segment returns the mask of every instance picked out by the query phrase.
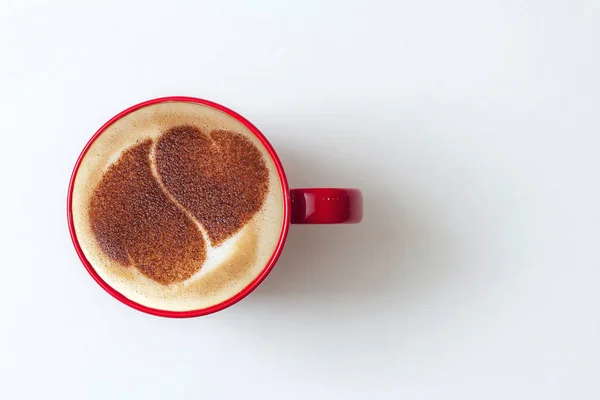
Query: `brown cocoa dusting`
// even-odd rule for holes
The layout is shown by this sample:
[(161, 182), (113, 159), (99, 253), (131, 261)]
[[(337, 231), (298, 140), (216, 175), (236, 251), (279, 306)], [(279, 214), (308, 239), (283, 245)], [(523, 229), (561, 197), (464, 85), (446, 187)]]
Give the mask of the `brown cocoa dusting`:
[(125, 266), (135, 266), (142, 273), (155, 281), (165, 285), (186, 280), (199, 270), (206, 257), (206, 248), (200, 232), (192, 221), (167, 196), (152, 174), (150, 155), (152, 140), (146, 140), (126, 150), (115, 164), (111, 165), (104, 174), (92, 197), (89, 212), (91, 227), (100, 246), (107, 256)]
[(267, 194), (269, 181), (268, 170), (260, 151), (245, 137), (234, 132), (217, 130), (207, 134), (194, 126), (184, 125), (171, 128), (160, 137), (156, 146), (156, 160), (158, 172), (166, 188), (183, 207), (190, 212), (205, 228), (213, 245), (218, 245), (233, 235), (245, 225), (261, 207)]

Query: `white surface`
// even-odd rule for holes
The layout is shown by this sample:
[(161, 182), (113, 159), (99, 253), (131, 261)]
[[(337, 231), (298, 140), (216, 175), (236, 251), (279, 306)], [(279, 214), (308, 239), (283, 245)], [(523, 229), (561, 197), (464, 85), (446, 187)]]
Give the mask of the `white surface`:
[[(0, 344), (0, 398), (71, 399), (259, 398), (264, 399), (600, 399), (600, 173), (598, 109), (600, 105), (599, 4), (596, 0), (336, 2), (307, 1), (197, 2), (115, 3), (1, 1), (0, 6), (0, 87), (3, 255)], [(365, 221), (361, 226), (293, 227), (279, 264), (264, 284), (243, 302), (219, 314), (191, 320), (165, 320), (137, 312), (108, 297), (88, 276), (74, 253), (66, 227), (65, 200), (70, 171), (83, 145), (100, 125), (120, 110), (145, 99), (174, 94), (202, 96), (232, 107), (255, 123), (278, 150), (293, 186), (322, 185), (361, 187), (365, 195)]]

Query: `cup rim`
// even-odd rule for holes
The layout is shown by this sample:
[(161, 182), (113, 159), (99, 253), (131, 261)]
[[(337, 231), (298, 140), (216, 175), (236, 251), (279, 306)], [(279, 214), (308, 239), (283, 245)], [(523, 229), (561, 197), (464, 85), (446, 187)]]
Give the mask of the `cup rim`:
[[(276, 263), (284, 246), (290, 225), (291, 196), (286, 176), (282, 164), (274, 149), (263, 134), (248, 120), (236, 112), (220, 104), (200, 98), (184, 96), (166, 96), (145, 101), (132, 106), (117, 114), (100, 127), (87, 143), (80, 154), (73, 169), (69, 183), (67, 199), (67, 218), (71, 239), (79, 258), (90, 275), (105, 291), (121, 302), (137, 310), (160, 317), (181, 318), (196, 317), (211, 314), (229, 307), (243, 299), (258, 287), (271, 271)], [(185, 311), (176, 311), (164, 310), (145, 306), (130, 299), (119, 292), (102, 279), (85, 256), (77, 238), (74, 225), (72, 210), (74, 184), (77, 173), (85, 156), (93, 143), (107, 128), (120, 119), (133, 112), (145, 107), (165, 102), (183, 102), (200, 104), (214, 108), (227, 114), (240, 122), (255, 135), (266, 149), (276, 168), (281, 184), (283, 199), (283, 219), (280, 235), (273, 253), (260, 273), (245, 287), (233, 296), (226, 300), (210, 307)]]

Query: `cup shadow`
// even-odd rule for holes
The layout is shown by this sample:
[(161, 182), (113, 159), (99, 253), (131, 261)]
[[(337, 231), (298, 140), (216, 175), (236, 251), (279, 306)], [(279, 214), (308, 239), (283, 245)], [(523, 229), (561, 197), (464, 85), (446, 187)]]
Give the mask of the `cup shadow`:
[[(301, 157), (294, 149), (278, 146), (278, 153), (284, 165), (291, 188), (295, 187), (297, 182), (316, 182), (336, 187), (339, 182), (345, 183), (341, 187), (358, 187), (363, 193), (364, 215), (362, 223), (342, 225), (292, 225), (282, 254), (277, 264), (269, 276), (246, 301), (259, 303), (264, 301), (305, 305), (309, 303), (318, 304), (325, 302), (345, 306), (359, 303), (365, 305), (384, 297), (406, 297), (408, 302), (413, 295), (420, 297), (438, 285), (443, 276), (452, 272), (443, 268), (444, 263), (428, 262), (429, 255), (434, 253), (441, 254), (447, 246), (445, 237), (426, 221), (420, 220), (409, 210), (419, 199), (410, 198), (408, 193), (400, 198), (394, 196), (403, 190), (395, 186), (393, 194), (389, 191), (387, 183), (378, 185), (370, 176), (370, 171), (349, 164), (333, 169), (319, 163), (318, 158), (307, 156)], [(427, 271), (422, 270), (424, 265), (428, 266)]]

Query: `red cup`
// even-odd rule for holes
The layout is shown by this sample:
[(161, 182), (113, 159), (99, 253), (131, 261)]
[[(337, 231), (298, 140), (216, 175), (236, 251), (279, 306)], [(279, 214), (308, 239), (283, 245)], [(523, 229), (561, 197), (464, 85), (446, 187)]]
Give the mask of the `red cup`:
[[(282, 165), (274, 149), (261, 132), (246, 119), (237, 113), (221, 105), (207, 100), (192, 97), (173, 96), (149, 100), (133, 106), (116, 115), (103, 125), (91, 138), (82, 151), (74, 167), (70, 181), (67, 199), (67, 215), (70, 235), (77, 254), (90, 275), (107, 292), (121, 302), (133, 308), (150, 314), (164, 317), (179, 318), (195, 317), (210, 314), (224, 309), (238, 302), (252, 292), (266, 277), (274, 267), (281, 253), (285, 243), (290, 224), (324, 224), (357, 223), (362, 220), (362, 195), (359, 189), (335, 188), (309, 188), (289, 189), (287, 179)], [(88, 260), (82, 250), (75, 232), (72, 211), (72, 200), (75, 178), (84, 156), (92, 144), (108, 127), (121, 118), (141, 108), (163, 102), (185, 102), (196, 103), (209, 106), (226, 113), (246, 126), (260, 141), (267, 150), (276, 167), (282, 185), (284, 211), (283, 216), (284, 220), (277, 244), (273, 253), (259, 275), (237, 294), (225, 301), (207, 308), (187, 311), (170, 311), (152, 308), (140, 304), (129, 299), (106, 283), (98, 274)]]

